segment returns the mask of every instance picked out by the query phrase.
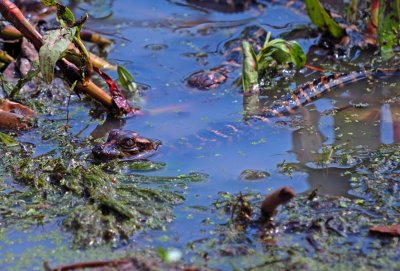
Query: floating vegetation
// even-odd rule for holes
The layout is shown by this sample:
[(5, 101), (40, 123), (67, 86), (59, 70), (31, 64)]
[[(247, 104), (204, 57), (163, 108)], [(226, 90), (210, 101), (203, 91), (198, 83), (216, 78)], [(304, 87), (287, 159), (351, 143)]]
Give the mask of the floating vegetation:
[(398, 224), (400, 215), (399, 210), (400, 195), (398, 189), (400, 178), (400, 152), (397, 145), (389, 146), (384, 145), (379, 150), (366, 152), (361, 164), (349, 174), (352, 198), (326, 195), (320, 195), (315, 191), (297, 196), (281, 208), (273, 220), (263, 222), (261, 215), (262, 195), (250, 193), (234, 195), (221, 193), (210, 211), (218, 214), (213, 221), (202, 225), (201, 231), (213, 232), (211, 237), (193, 241), (188, 246), (195, 254), (192, 260), (200, 264), (202, 257), (207, 256), (207, 265), (213, 267), (229, 264), (239, 270), (279, 270), (283, 269), (300, 270), (362, 269), (368, 266), (373, 270), (394, 270), (399, 269), (398, 238), (371, 234), (370, 229), (383, 224), (389, 226), (378, 228), (393, 232), (394, 225)]
[[(11, 183), (1, 182), (0, 196), (1, 202), (0, 211), (3, 226), (15, 225), (24, 228), (51, 221), (57, 217), (64, 217), (62, 224), (67, 230), (72, 232), (74, 237), (73, 242), (76, 247), (83, 247), (97, 245), (107, 242), (113, 242), (127, 240), (138, 229), (145, 230), (159, 228), (165, 223), (173, 220), (172, 209), (173, 205), (180, 203), (185, 199), (180, 191), (172, 192), (156, 185), (151, 188), (143, 187), (143, 183), (177, 183), (198, 182), (207, 177), (202, 174), (192, 173), (185, 175), (166, 177), (158, 177), (137, 175), (127, 176), (118, 174), (118, 167), (123, 167), (126, 162), (112, 164), (113, 172), (107, 171), (108, 164), (93, 165), (87, 162), (89, 154), (76, 150), (80, 148), (87, 149), (90, 145), (84, 139), (80, 142), (71, 139), (67, 132), (56, 137), (59, 148), (58, 152), (52, 151), (33, 158), (33, 146), (22, 143), (0, 146), (3, 156), (2, 171), (11, 173), (15, 181)], [(134, 169), (145, 170), (154, 170), (164, 167), (164, 163), (152, 163), (148, 161), (133, 161), (131, 165)]]
[(247, 169), (243, 171), (242, 171), (240, 175), (240, 177), (241, 179), (250, 181), (263, 179), (271, 175), (266, 171), (253, 169)]
[[(109, 39), (83, 30), (86, 17), (77, 20), (61, 11), (57, 18), (65, 27), (53, 27), (54, 13), (47, 17), (26, 10), (31, 22), (40, 21), (43, 38), (34, 30), (12, 26), (15, 41), (5, 42), (3, 47), (16, 61), (0, 63), (2, 70), (0, 96), (28, 106), (36, 114), (24, 132), (0, 130), (0, 263), (3, 270), (65, 269), (113, 266), (117, 268), (159, 270), (217, 269), (222, 270), (399, 270), (399, 145), (378, 145), (399, 141), (398, 78), (398, 38), (399, 1), (351, 1), (351, 25), (340, 14), (348, 4), (332, 3), (323, 6), (317, 1), (294, 1), (290, 7), (283, 1), (224, 1), (248, 3), (229, 11), (244, 11), (231, 17), (226, 12), (230, 5), (183, 0), (158, 3), (137, 1), (135, 8), (145, 14), (152, 8), (151, 18), (132, 18), (123, 1), (117, 2), (119, 13), (103, 22), (91, 22), (92, 26), (102, 24), (101, 30)], [(130, 156), (106, 161), (102, 152), (96, 160), (91, 150), (113, 129), (120, 131), (127, 128), (158, 138), (166, 143), (156, 156)], [(119, 81), (115, 82), (99, 69), (98, 73), (109, 87), (110, 95), (97, 87), (99, 77), (91, 77), (91, 66), (118, 70)], [(3, 16), (18, 27), (24, 16), (8, 1), (1, 1)], [(86, 53), (80, 38), (104, 58), (112, 48), (110, 57), (126, 67), (118, 67)], [(30, 49), (51, 61), (38, 66)], [(118, 142), (133, 150), (131, 142), (111, 138), (108, 143)], [(306, 7), (316, 28), (305, 22)], [(244, 93), (239, 90), (241, 65)], [(83, 93), (96, 100), (101, 104), (90, 103)], [(65, 12), (71, 12), (54, 1), (44, 1), (53, 3)], [(198, 20), (206, 12), (212, 20)], [(120, 117), (121, 113), (136, 113), (128, 118)], [(68, 50), (71, 41), (79, 50)], [(271, 9), (283, 13), (270, 16)], [(43, 76), (53, 83), (44, 85)], [(9, 117), (19, 117), (13, 109)], [(134, 66), (135, 78), (128, 72)], [(36, 45), (29, 46), (25, 36)], [(185, 266), (190, 260), (195, 267)], [(163, 41), (156, 41), (161, 32)], [(143, 105), (142, 113), (135, 108)], [(60, 58), (68, 57), (69, 64)]]

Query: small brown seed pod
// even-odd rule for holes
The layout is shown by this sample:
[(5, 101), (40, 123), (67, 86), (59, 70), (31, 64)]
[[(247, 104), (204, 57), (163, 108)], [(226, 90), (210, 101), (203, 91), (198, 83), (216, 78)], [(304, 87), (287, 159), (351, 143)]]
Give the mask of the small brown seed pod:
[(269, 218), (273, 216), (276, 212), (276, 210), (279, 205), (284, 204), (288, 202), (293, 198), (296, 196), (296, 195), (292, 188), (288, 187), (283, 187), (274, 191), (270, 194), (266, 196), (266, 197), (262, 203), (261, 208), (261, 215), (265, 218)]

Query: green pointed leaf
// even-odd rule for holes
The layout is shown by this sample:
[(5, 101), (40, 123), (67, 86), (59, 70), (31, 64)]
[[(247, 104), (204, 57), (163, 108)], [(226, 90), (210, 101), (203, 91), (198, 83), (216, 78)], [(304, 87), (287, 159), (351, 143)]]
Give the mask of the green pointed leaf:
[(306, 8), (309, 16), (312, 22), (322, 31), (328, 33), (333, 37), (335, 38), (339, 38), (343, 36), (345, 34), (344, 30), (339, 24), (334, 21), (326, 11), (321, 4), (319, 0), (307, 0), (305, 1), (306, 5)]
[(75, 22), (75, 17), (72, 11), (67, 7), (63, 5), (59, 4), (57, 4), (57, 18), (60, 23), (62, 27), (68, 27), (72, 26)]
[(134, 78), (130, 72), (128, 70), (121, 66), (119, 66), (117, 67), (118, 79), (120, 83), (124, 88), (129, 90), (133, 92), (136, 92), (137, 88), (137, 84), (134, 82)]
[(250, 91), (252, 90), (254, 86), (258, 85), (258, 69), (257, 58), (253, 48), (249, 42), (245, 41), (243, 41), (242, 46), (243, 57), (242, 74), (242, 78), (243, 90), (245, 93)]
[(157, 251), (159, 255), (163, 262), (168, 263), (176, 262), (180, 260), (182, 257), (182, 253), (180, 250), (176, 249), (175, 248), (171, 249), (158, 248)]
[(306, 61), (306, 56), (300, 45), (295, 41), (291, 41), (289, 42), (290, 50), (291, 62), (295, 65), (297, 69), (299, 69), (303, 67), (305, 65)]
[(0, 132), (0, 142), (6, 145), (7, 146), (14, 146), (18, 144), (18, 143), (14, 138), (7, 134)]
[(301, 47), (296, 41), (288, 41), (281, 39), (274, 39), (265, 45), (265, 46), (260, 52), (258, 58), (259, 63), (265, 61), (266, 57), (270, 56), (276, 61), (280, 64), (283, 64), (291, 62), (295, 65), (297, 69), (301, 68), (305, 64), (306, 60), (306, 56)]
[(291, 58), (290, 53), (288, 53), (283, 50), (280, 50), (275, 48), (271, 50), (271, 55), (274, 60), (277, 61), (278, 64), (283, 64), (291, 62)]
[[(3, 74), (1, 72), (0, 75), (1, 86), (4, 92), (6, 97), (11, 93), (14, 88), (14, 84), (13, 84), (4, 78)], [(2, 97), (0, 94), (0, 97), (1, 99)], [(0, 101), (2, 100), (0, 99)]]
[(70, 28), (66, 29), (61, 29), (48, 31), (44, 37), (44, 43), (39, 52), (39, 57), (40, 67), (43, 77), (49, 85), (52, 81), (54, 76), (54, 68), (57, 61), (61, 58), (71, 42), (75, 34), (76, 30), (75, 28)]
[(19, 92), (26, 83), (30, 81), (36, 76), (39, 74), (40, 70), (38, 61), (34, 61), (33, 60), (31, 69), (28, 72), (25, 77), (19, 79), (17, 83), (12, 89), (9, 95), (9, 98), (13, 98), (18, 95)]

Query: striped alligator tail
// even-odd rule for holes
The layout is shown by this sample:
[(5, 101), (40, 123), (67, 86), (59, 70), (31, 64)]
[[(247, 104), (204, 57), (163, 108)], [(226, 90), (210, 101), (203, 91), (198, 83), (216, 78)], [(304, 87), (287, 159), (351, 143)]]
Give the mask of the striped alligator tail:
[(323, 95), (331, 91), (333, 88), (340, 87), (371, 77), (379, 78), (383, 77), (400, 76), (400, 69), (387, 69), (381, 68), (381, 69), (353, 72), (345, 74), (334, 74), (326, 76), (323, 76), (313, 81), (303, 84), (293, 91), (288, 93), (278, 100), (274, 101), (272, 105), (263, 111), (264, 117), (281, 117), (295, 113), (295, 110), (305, 106), (306, 105), (319, 98)]

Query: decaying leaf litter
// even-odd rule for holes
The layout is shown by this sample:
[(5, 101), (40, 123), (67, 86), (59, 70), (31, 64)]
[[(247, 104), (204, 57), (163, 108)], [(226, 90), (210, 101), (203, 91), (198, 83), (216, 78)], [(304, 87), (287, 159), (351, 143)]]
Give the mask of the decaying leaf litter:
[[(356, 198), (331, 197), (317, 194), (299, 196), (280, 211), (273, 221), (261, 222), (259, 208), (263, 196), (244, 193), (237, 196), (223, 195), (209, 211), (219, 213), (223, 204), (220, 222), (205, 223), (216, 235), (188, 245), (187, 249), (194, 255), (191, 261), (201, 266), (208, 264), (216, 269), (225, 262), (236, 269), (235, 265), (252, 270), (265, 268), (314, 269), (324, 263), (323, 268), (356, 266), (361, 268), (368, 265), (378, 268), (390, 267), (395, 269), (398, 261), (398, 239), (371, 235), (376, 232), (385, 234), (385, 230), (398, 224), (397, 168), (398, 152), (396, 146), (383, 146), (379, 149), (357, 154), (358, 164), (348, 172), (352, 188), (349, 192)], [(73, 234), (73, 246), (80, 247), (94, 246), (108, 242), (115, 244), (129, 242), (129, 238), (138, 229), (160, 228), (173, 219), (173, 206), (184, 201), (185, 186), (197, 181), (206, 181), (207, 175), (194, 173), (175, 177), (158, 178), (149, 176), (120, 174), (126, 171), (126, 165), (116, 162), (97, 164), (90, 160), (90, 154), (87, 150), (92, 146), (92, 140), (74, 137), (63, 122), (52, 121), (39, 116), (36, 129), (43, 131), (43, 139), (59, 146), (59, 150), (35, 156), (33, 146), (18, 141), (17, 134), (10, 132), (2, 136), (1, 157), (4, 162), (1, 171), (6, 176), (11, 173), (13, 178), (7, 177), (2, 184), (2, 219), (5, 226), (18, 225), (22, 229), (51, 222), (55, 218), (62, 218), (62, 226)], [(57, 107), (63, 103), (59, 100), (48, 101), (45, 96), (31, 104), (40, 113), (58, 112)], [(159, 168), (162, 163), (147, 161), (141, 162), (137, 161), (133, 167), (150, 170)], [(348, 255), (344, 263), (336, 263), (338, 255)], [(333, 154), (329, 152), (324, 165), (329, 166)], [(145, 182), (151, 183), (150, 187), (142, 186)], [(301, 257), (311, 254), (306, 260)], [(269, 256), (264, 256), (266, 248)], [(232, 258), (240, 259), (237, 263)], [(335, 151), (340, 151), (339, 145)]]

